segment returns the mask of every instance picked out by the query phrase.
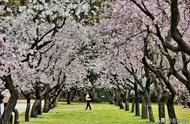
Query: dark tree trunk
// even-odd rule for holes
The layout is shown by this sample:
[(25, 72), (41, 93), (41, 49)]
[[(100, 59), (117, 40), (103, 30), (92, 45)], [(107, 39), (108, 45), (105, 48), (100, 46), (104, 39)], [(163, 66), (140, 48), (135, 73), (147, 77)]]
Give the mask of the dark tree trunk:
[(139, 101), (140, 100), (136, 101), (135, 106), (135, 116), (140, 116), (140, 109), (139, 105)]
[(109, 105), (110, 104), (114, 104), (114, 97), (113, 92), (109, 91), (108, 96)]
[(137, 83), (134, 84), (135, 96), (135, 116), (140, 116), (140, 112), (139, 101), (139, 97), (138, 90)]
[(126, 91), (125, 98), (125, 111), (129, 111), (129, 101), (130, 91), (128, 91), (127, 93)]
[(36, 98), (34, 103), (32, 107), (31, 113), (31, 117), (34, 118), (38, 117), (36, 116), (39, 115), (40, 115), (42, 111), (41, 112), (42, 107), (41, 106), (41, 102), (44, 98), (44, 96), (46, 96), (48, 92), (52, 91), (51, 90), (49, 86), (46, 86), (43, 92), (40, 93), (39, 89), (37, 87), (36, 90)]
[(165, 99), (164, 99), (166, 95), (164, 95), (163, 83), (161, 79), (159, 78), (156, 79), (155, 75), (152, 75), (153, 80), (154, 84), (157, 94), (158, 105), (159, 119), (159, 123), (161, 124), (165, 124), (166, 123), (165, 112)]
[(152, 106), (151, 104), (146, 105), (148, 106), (149, 119), (150, 121), (154, 122), (155, 121), (154, 118)]
[(71, 91), (67, 91), (67, 104), (71, 104)]
[[(186, 85), (186, 87), (190, 94), (190, 83), (189, 81)], [(190, 78), (190, 77), (189, 76), (189, 78)]]
[(148, 119), (147, 108), (147, 103), (144, 96), (142, 96), (142, 113), (141, 118), (144, 119)]
[(114, 89), (114, 102), (116, 106), (120, 106), (119, 105), (118, 102), (119, 104), (118, 100), (119, 102), (119, 97), (117, 89)]
[(34, 103), (32, 107), (31, 114), (32, 119), (33, 118), (37, 118), (38, 113), (39, 109), (38, 111), (39, 108), (40, 103), (41, 105), (41, 99), (40, 92), (41, 94), (40, 89), (41, 88), (37, 86), (39, 85), (36, 85), (35, 90), (36, 98)]
[(114, 95), (114, 103), (117, 107), (118, 105), (117, 98), (117, 94), (115, 92)]
[(50, 98), (46, 97), (44, 100), (44, 105), (43, 112), (45, 113), (49, 112), (50, 108)]
[[(141, 88), (143, 90), (144, 94), (143, 100), (146, 100), (142, 102), (146, 103), (147, 106), (143, 105), (142, 107), (147, 107), (142, 109), (145, 111), (141, 113), (146, 114), (147, 113), (147, 109), (145, 108), (148, 108), (149, 120), (153, 122), (154, 122), (154, 118), (151, 102), (151, 98), (149, 97), (151, 97), (149, 93), (149, 91), (150, 81), (147, 81), (146, 86), (147, 87), (144, 87), (141, 81), (137, 78), (135, 74), (133, 74), (133, 76), (134, 78)], [(137, 84), (134, 85), (135, 93), (136, 95), (137, 93), (136, 98), (138, 98), (137, 85), (136, 87)], [(141, 116), (145, 116), (147, 115), (143, 115)], [(148, 75), (147, 77), (149, 77)]]
[(159, 123), (161, 124), (165, 124), (166, 123), (165, 114), (165, 104), (164, 100), (160, 99), (158, 100), (158, 104), (159, 118)]
[(34, 118), (36, 118), (38, 114), (38, 106), (40, 105), (41, 101), (40, 99), (36, 99), (32, 107), (31, 113), (31, 117)]
[(170, 124), (178, 124), (176, 114), (175, 114), (174, 101), (173, 103), (175, 95), (170, 95), (167, 101), (167, 106), (169, 118)]
[(73, 101), (77, 92), (77, 88), (75, 89), (74, 90), (72, 94), (71, 101)]
[(58, 94), (54, 100), (53, 103), (53, 108), (57, 107), (57, 102), (58, 104), (59, 99), (61, 96), (63, 92), (61, 89), (58, 93)]
[(14, 85), (13, 81), (11, 77), (11, 75), (7, 75), (9, 76), (5, 76), (4, 75), (3, 80), (6, 84), (6, 88), (10, 90), (9, 91), (11, 95), (11, 97), (10, 97), (7, 105), (4, 111), (2, 122), (4, 124), (10, 124), (11, 115), (16, 105), (18, 97), (18, 92), (15, 86)]
[(57, 108), (57, 105), (56, 101), (57, 97), (54, 97), (52, 100), (51, 105), (51, 109), (55, 108), (56, 106)]
[(108, 96), (109, 105), (110, 104), (114, 104), (114, 95), (112, 94), (115, 94), (111, 91), (109, 91)]
[[(141, 87), (143, 87), (144, 93), (145, 93), (145, 97), (147, 105), (149, 118), (150, 121), (154, 122), (154, 116), (153, 112), (151, 99), (150, 92), (150, 87), (151, 83), (150, 78), (150, 71), (146, 65), (144, 68), (146, 79), (147, 79), (145, 89), (142, 84)], [(146, 50), (147, 46), (145, 46), (144, 53), (144, 55), (148, 55), (148, 51)]]
[(123, 102), (123, 94), (120, 94), (120, 99), (119, 97), (118, 104), (120, 109), (124, 109)]
[(38, 106), (37, 107), (37, 113), (38, 115), (42, 115), (42, 100), (40, 100), (40, 102)]
[(150, 121), (154, 122), (154, 118), (152, 106), (151, 101), (150, 95), (146, 92), (147, 105), (148, 109), (149, 119)]
[[(49, 98), (49, 110), (54, 108), (53, 105), (54, 101), (55, 102), (57, 95), (58, 94), (51, 94), (51, 96)], [(45, 104), (45, 103), (44, 102), (44, 104)]]
[(25, 121), (28, 122), (29, 122), (30, 117), (29, 116), (31, 103), (30, 100), (31, 102), (31, 98), (27, 98), (27, 104), (25, 112)]
[(19, 113), (17, 109), (14, 109), (13, 111), (15, 114), (14, 120), (14, 124), (19, 124)]
[(135, 99), (133, 99), (131, 108), (131, 112), (135, 113), (134, 112), (135, 104)]

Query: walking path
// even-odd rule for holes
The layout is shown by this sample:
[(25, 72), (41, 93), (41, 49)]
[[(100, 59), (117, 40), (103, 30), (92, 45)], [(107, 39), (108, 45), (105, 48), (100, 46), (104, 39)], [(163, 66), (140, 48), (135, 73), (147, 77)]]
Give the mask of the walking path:
[[(20, 113), (25, 112), (26, 106), (26, 100), (18, 100), (17, 103), (16, 108), (19, 112)], [(31, 100), (31, 108), (34, 102), (34, 100)], [(42, 104), (43, 106), (43, 101)]]
[[(19, 112), (20, 113), (25, 111), (26, 107), (26, 100), (18, 100), (17, 103), (16, 108)], [(32, 103), (33, 103), (33, 102), (32, 101)]]

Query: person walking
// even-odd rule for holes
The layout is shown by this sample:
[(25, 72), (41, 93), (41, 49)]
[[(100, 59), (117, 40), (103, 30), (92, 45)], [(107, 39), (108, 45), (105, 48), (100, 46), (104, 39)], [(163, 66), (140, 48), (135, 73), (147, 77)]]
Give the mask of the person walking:
[(91, 111), (92, 109), (90, 103), (92, 99), (92, 97), (90, 93), (88, 92), (87, 91), (86, 96), (85, 98), (87, 103), (86, 106), (86, 111), (88, 108), (88, 106)]

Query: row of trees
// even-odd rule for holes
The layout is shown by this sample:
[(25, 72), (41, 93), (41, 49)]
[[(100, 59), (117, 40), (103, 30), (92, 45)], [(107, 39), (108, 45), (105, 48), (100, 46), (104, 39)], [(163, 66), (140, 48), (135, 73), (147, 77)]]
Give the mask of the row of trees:
[(177, 0), (150, 0), (152, 1), (144, 0), (140, 1), (136, 0), (119, 0), (113, 1), (85, 0), (79, 1), (75, 0), (71, 1), (63, 1), (55, 0), (51, 1), (41, 0), (34, 0), (30, 3), (29, 1), (21, 1), (21, 5), (15, 6), (5, 1), (0, 3), (0, 28), (2, 35), (0, 35), (0, 67), (1, 87), (6, 87), (11, 92), (11, 97), (3, 118), (3, 123), (9, 124), (10, 117), (18, 98), (18, 94), (22, 93), (27, 100), (26, 121), (29, 121), (30, 100), (34, 97), (35, 101), (32, 108), (31, 117), (37, 117), (41, 112), (41, 101), (45, 101), (43, 112), (48, 112), (51, 108), (55, 107), (60, 96), (64, 90), (70, 92), (71, 89), (82, 89), (87, 87), (102, 88), (110, 93), (110, 102), (113, 102), (123, 108), (123, 100), (125, 99), (126, 110), (129, 110), (129, 98), (132, 93), (134, 97), (133, 104), (136, 116), (140, 116), (139, 103), (139, 98), (142, 98), (142, 118), (149, 118), (150, 121), (155, 121), (151, 101), (151, 95), (154, 91), (157, 97), (159, 112), (159, 119), (162, 124), (166, 123), (165, 118), (165, 103), (167, 106), (168, 114), (172, 124), (178, 124), (175, 112), (174, 105), (176, 94), (178, 99), (190, 91), (189, 79), (190, 77), (189, 62), (189, 36), (190, 8), (188, 0), (179, 1)]
[[(167, 106), (169, 118), (171, 124), (177, 124), (178, 122), (174, 107), (174, 101), (178, 92), (178, 99), (179, 95), (189, 91), (189, 62), (189, 55), (188, 51), (189, 47), (189, 24), (190, 20), (189, 13), (189, 1), (183, 1), (173, 0), (169, 1), (165, 0), (146, 1), (144, 0), (140, 1), (134, 0), (121, 0), (110, 3), (112, 7), (112, 16), (101, 20), (101, 24), (99, 26), (99, 31), (101, 35), (102, 33), (104, 38), (100, 42), (104, 47), (106, 52), (104, 57), (100, 59), (103, 62), (101, 71), (103, 80), (109, 79), (108, 84), (112, 84), (111, 90), (115, 97), (116, 103), (123, 109), (122, 100), (124, 96), (128, 97), (130, 92), (133, 91), (134, 95), (135, 111), (136, 115), (140, 116), (139, 107), (139, 98), (141, 95), (142, 101), (142, 118), (149, 118), (150, 121), (155, 121), (151, 103), (151, 96), (152, 92), (156, 92), (159, 111), (159, 121), (162, 123), (166, 123), (165, 114), (165, 109), (164, 105), (166, 104)], [(128, 98), (126, 98), (126, 110), (128, 110)]]
[[(94, 17), (99, 11), (99, 5), (98, 1), (59, 1), (55, 0), (51, 1), (37, 0), (30, 3), (26, 0), (24, 4), (18, 5), (11, 4), (11, 1), (3, 1), (0, 5), (0, 28), (1, 32), (0, 39), (0, 55), (1, 53), (0, 62), (0, 75), (1, 79), (0, 86), (9, 89), (11, 96), (8, 105), (5, 109), (2, 121), (3, 124), (10, 124), (9, 120), (17, 102), (18, 96), (21, 93), (27, 101), (27, 106), (25, 114), (25, 120), (29, 122), (29, 116), (35, 117), (42, 112), (41, 108), (41, 103), (43, 99), (45, 101), (44, 105), (43, 112), (48, 112), (50, 109), (55, 107), (59, 98), (63, 91), (69, 91), (73, 88), (83, 88), (88, 84), (83, 82), (88, 69), (83, 63), (85, 50), (94, 46), (91, 42), (93, 39), (93, 33), (90, 29), (90, 24), (94, 21)], [(35, 99), (30, 115), (30, 99)], [(19, 123), (16, 120), (15, 123)]]

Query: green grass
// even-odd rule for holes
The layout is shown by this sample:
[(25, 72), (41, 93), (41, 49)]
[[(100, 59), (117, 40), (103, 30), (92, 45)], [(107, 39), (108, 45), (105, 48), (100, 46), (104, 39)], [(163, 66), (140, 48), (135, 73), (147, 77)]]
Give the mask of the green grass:
[[(56, 108), (52, 110), (48, 113), (44, 113), (37, 118), (33, 118), (28, 122), (24, 122), (24, 116), (25, 115), (21, 114), (21, 124), (155, 124), (157, 123), (152, 123), (145, 119), (146, 120), (144, 120), (139, 117), (135, 117), (133, 113), (124, 111), (113, 105), (105, 104), (92, 104), (92, 106), (93, 110), (84, 110), (86, 104), (82, 103), (75, 103), (71, 105), (67, 105), (63, 103), (60, 103), (57, 108)], [(176, 106), (176, 111), (179, 119), (183, 119), (185, 118), (188, 122), (185, 124), (190, 124), (190, 112), (188, 109), (184, 109), (180, 106)], [(153, 105), (155, 117), (155, 121), (158, 118), (157, 105)]]

